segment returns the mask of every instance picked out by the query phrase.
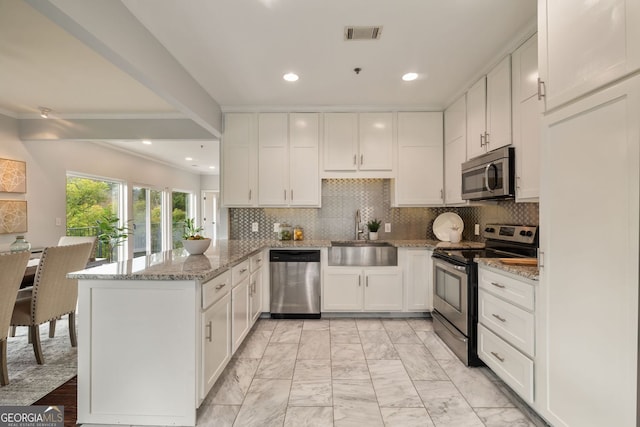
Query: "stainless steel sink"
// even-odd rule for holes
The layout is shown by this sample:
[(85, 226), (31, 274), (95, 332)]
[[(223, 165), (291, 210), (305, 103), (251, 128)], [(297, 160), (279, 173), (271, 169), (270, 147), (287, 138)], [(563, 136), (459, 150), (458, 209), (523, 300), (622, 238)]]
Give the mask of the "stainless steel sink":
[(387, 242), (369, 241), (332, 241), (328, 253), (328, 266), (397, 266), (397, 248)]

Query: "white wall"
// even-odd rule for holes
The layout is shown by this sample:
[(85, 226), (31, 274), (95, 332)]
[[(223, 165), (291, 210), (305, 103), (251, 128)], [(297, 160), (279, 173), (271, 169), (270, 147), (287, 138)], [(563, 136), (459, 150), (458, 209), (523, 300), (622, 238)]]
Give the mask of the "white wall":
[[(196, 195), (200, 194), (200, 176), (89, 142), (67, 141), (45, 141), (23, 142), (18, 138), (17, 120), (0, 114), (0, 157), (26, 161), (27, 165), (27, 194), (23, 195), (0, 193), (0, 199), (14, 199), (27, 200), (28, 218), (28, 231), (25, 235), (27, 240), (35, 247), (54, 245), (65, 232), (66, 198), (66, 173), (69, 171), (127, 181), (130, 190), (132, 185), (142, 185), (160, 189), (176, 189), (193, 191)], [(14, 241), (16, 234), (6, 235), (0, 234), (0, 250), (5, 249)], [(62, 226), (55, 226), (55, 218), (62, 218)]]

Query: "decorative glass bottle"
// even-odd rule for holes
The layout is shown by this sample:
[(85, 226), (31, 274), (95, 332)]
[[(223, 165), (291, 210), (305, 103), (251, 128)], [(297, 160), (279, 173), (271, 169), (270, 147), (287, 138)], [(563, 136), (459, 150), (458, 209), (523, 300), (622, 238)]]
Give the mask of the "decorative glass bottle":
[(17, 236), (15, 241), (10, 245), (10, 250), (13, 254), (13, 252), (30, 251), (31, 247), (31, 244), (27, 241), (25, 240), (24, 236), (20, 235), (21, 236)]

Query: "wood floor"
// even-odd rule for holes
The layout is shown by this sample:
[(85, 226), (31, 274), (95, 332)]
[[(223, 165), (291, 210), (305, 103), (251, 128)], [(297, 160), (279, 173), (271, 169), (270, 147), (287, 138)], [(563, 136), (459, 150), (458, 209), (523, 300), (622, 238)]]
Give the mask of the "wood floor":
[(76, 426), (77, 416), (77, 376), (75, 376), (68, 381), (34, 403), (33, 405), (64, 406), (64, 427), (72, 427)]

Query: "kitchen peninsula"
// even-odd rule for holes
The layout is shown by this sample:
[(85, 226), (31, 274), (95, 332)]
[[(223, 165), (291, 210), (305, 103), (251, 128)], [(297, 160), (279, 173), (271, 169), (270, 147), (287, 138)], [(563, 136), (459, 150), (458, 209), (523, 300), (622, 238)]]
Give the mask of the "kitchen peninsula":
[[(226, 241), (215, 241), (204, 255), (189, 255), (182, 249), (164, 252), (98, 267), (70, 274), (79, 280), (78, 416), (78, 424), (175, 425), (194, 426), (196, 421), (196, 411), (257, 317), (268, 310), (268, 294), (261, 303), (260, 292), (268, 292), (268, 266), (263, 267), (269, 248), (326, 248), (332, 244), (327, 240), (312, 240), (297, 242), (250, 240)], [(481, 247), (483, 243), (473, 242), (450, 243), (430, 240), (398, 240), (389, 242), (399, 248), (424, 249)]]

